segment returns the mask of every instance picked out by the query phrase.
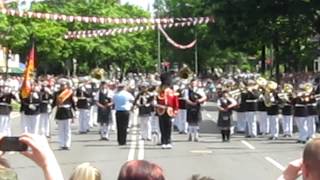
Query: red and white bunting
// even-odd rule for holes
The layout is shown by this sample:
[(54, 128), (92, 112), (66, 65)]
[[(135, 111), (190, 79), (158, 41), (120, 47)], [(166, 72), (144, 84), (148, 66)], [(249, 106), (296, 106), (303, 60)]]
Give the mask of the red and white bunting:
[[(153, 25), (147, 26), (140, 26), (128, 27), (120, 28), (97, 30), (77, 31), (70, 31), (65, 35), (65, 39), (75, 39), (86, 38), (97, 37), (110, 36), (114, 36), (120, 34), (124, 34), (128, 33), (145, 31), (150, 29), (154, 30), (157, 28), (161, 29), (164, 31), (163, 29), (166, 29), (176, 27), (183, 27), (196, 25), (201, 24), (206, 24), (212, 21), (204, 19), (202, 20), (196, 20), (192, 21), (175, 23), (165, 24), (162, 26)], [(186, 46), (180, 45), (176, 47), (183, 49), (186, 48), (190, 48), (190, 47), (194, 42), (187, 45)], [(174, 45), (177, 45), (177, 43), (174, 43), (174, 41), (168, 37), (168, 42)]]
[(197, 40), (196, 39), (190, 43), (186, 45), (182, 45), (177, 43), (171, 38), (169, 36), (164, 30), (161, 26), (162, 25), (158, 25), (158, 27), (160, 31), (165, 37), (168, 42), (175, 47), (181, 49), (188, 49), (193, 47), (197, 42)]
[(214, 22), (214, 19), (211, 17), (198, 17), (176, 18), (144, 18), (146, 17), (140, 18), (116, 18), (104, 17), (90, 16), (92, 17), (86, 16), (75, 16), (62, 14), (52, 13), (30, 12), (32, 11), (23, 12), (13, 9), (0, 9), (0, 13), (10, 16), (23, 17), (48, 20), (58, 21), (75, 22), (91, 23), (104, 24), (128, 24), (132, 25), (147, 24), (169, 24), (179, 22), (200, 22), (204, 21), (209, 22), (211, 21)]

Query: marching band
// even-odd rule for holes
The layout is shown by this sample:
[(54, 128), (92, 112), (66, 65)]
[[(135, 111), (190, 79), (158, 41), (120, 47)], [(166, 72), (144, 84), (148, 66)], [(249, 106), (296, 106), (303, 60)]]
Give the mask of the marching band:
[[(173, 124), (180, 134), (187, 134), (187, 140), (199, 141), (199, 124), (202, 120), (201, 107), (213, 95), (207, 96), (205, 87), (202, 81), (193, 76), (189, 68), (185, 66), (176, 74), (169, 72), (159, 75), (155, 74), (141, 77), (133, 76), (121, 82), (114, 80), (92, 79), (88, 77), (82, 78), (57, 78), (51, 77), (41, 78), (37, 81), (32, 81), (32, 91), (29, 97), (23, 99), (19, 93), (19, 88), (15, 87), (8, 81), (0, 80), (0, 133), (11, 136), (10, 114), (12, 110), (11, 101), (14, 100), (20, 104), (22, 131), (36, 134), (40, 134), (50, 138), (50, 123), (53, 119), (57, 121), (59, 144), (62, 150), (67, 150), (71, 148), (71, 124), (77, 118), (79, 126), (79, 134), (87, 134), (97, 121), (100, 126), (99, 134), (102, 140), (110, 140), (110, 131), (117, 131), (119, 145), (126, 145), (126, 135), (130, 126), (130, 115), (132, 111), (137, 112), (141, 133), (141, 139), (145, 141), (151, 141), (155, 144), (160, 144), (163, 149), (172, 149), (171, 133)], [(258, 136), (267, 137), (271, 140), (278, 140), (281, 132), (285, 138), (292, 137), (296, 126), (298, 132), (297, 143), (305, 143), (316, 135), (317, 125), (319, 121), (320, 93), (319, 79), (300, 82), (294, 79), (283, 81), (279, 84), (272, 80), (268, 80), (260, 75), (249, 73), (236, 73), (232, 75), (217, 71), (215, 79), (209, 79), (215, 85), (218, 111), (217, 122), (221, 132), (223, 142), (229, 142), (233, 125), (238, 133), (244, 133), (246, 138), (254, 138)]]

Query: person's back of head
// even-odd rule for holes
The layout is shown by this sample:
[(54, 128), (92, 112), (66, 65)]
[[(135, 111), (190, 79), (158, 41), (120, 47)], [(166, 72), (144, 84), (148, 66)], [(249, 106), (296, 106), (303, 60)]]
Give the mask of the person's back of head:
[(304, 179), (309, 180), (319, 180), (320, 178), (320, 138), (316, 138), (308, 143), (305, 148), (303, 154), (303, 173)]
[(70, 180), (101, 180), (101, 174), (99, 170), (91, 165), (90, 163), (83, 163), (79, 165), (75, 168), (75, 169), (72, 175), (71, 174)]
[(191, 178), (191, 180), (214, 180), (214, 179), (210, 177), (197, 175), (193, 175)]
[(10, 166), (7, 160), (1, 157), (0, 158), (0, 180), (17, 180), (18, 178), (16, 172), (10, 168)]
[(118, 178), (118, 180), (165, 180), (162, 168), (155, 164), (144, 160), (135, 160), (127, 162), (122, 166)]

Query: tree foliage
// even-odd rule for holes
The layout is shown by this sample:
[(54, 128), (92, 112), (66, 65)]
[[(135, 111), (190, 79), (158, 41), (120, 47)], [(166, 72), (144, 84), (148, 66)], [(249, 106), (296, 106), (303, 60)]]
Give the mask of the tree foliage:
[[(266, 1), (260, 0), (164, 0), (158, 0), (160, 5), (165, 5), (165, 13), (160, 13), (163, 17), (167, 14), (177, 17), (196, 16), (215, 16), (216, 23), (198, 27), (192, 29), (174, 30), (168, 31), (176, 40), (181, 41), (191, 39), (194, 33), (192, 30), (198, 31), (199, 49), (199, 56), (202, 68), (210, 66), (224, 66), (230, 64), (247, 65), (250, 61), (247, 59), (256, 59), (252, 65), (258, 64), (260, 60), (264, 63), (267, 56), (265, 52), (269, 49), (273, 49), (273, 66), (279, 75), (279, 67), (282, 63), (288, 71), (302, 70), (306, 64), (311, 69), (313, 60), (317, 55), (317, 49), (320, 43), (315, 41), (313, 37), (320, 32), (320, 1), (316, 0), (270, 0)], [(170, 52), (176, 51), (164, 44), (163, 49)], [(179, 57), (179, 52), (170, 53), (171, 57)], [(183, 52), (185, 57), (190, 57), (187, 53)], [(188, 64), (193, 64), (191, 59)]]
[[(0, 32), (5, 38), (0, 39), (0, 43), (10, 47), (14, 52), (19, 54), (25, 58), (30, 45), (30, 37), (33, 36), (36, 42), (39, 67), (38, 69), (40, 73), (65, 73), (73, 58), (77, 59), (80, 73), (88, 73), (89, 70), (95, 67), (102, 67), (107, 69), (114, 64), (120, 67), (126, 67), (125, 70), (137, 70), (139, 69), (150, 70), (154, 69), (154, 59), (153, 42), (154, 36), (152, 32), (132, 33), (127, 35), (111, 36), (99, 38), (88, 38), (77, 40), (65, 40), (64, 35), (69, 30), (79, 30), (102, 29), (114, 28), (114, 25), (106, 25), (79, 23), (56, 22), (50, 21), (6, 16), (0, 15)], [(32, 11), (57, 13), (69, 15), (97, 16), (108, 17), (121, 17), (125, 18), (132, 17), (150, 17), (150, 14), (137, 7), (128, 5), (122, 6), (115, 1), (95, 0), (90, 2), (73, 0), (57, 1), (51, 1), (33, 4)], [(13, 4), (13, 8), (17, 5)]]

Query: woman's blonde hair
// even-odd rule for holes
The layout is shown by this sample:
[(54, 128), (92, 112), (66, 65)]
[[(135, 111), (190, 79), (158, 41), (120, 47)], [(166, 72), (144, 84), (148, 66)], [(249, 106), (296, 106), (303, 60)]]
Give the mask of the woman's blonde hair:
[(101, 175), (100, 171), (89, 163), (83, 163), (79, 165), (78, 165), (75, 169), (71, 177), (70, 176), (70, 180), (101, 180)]

